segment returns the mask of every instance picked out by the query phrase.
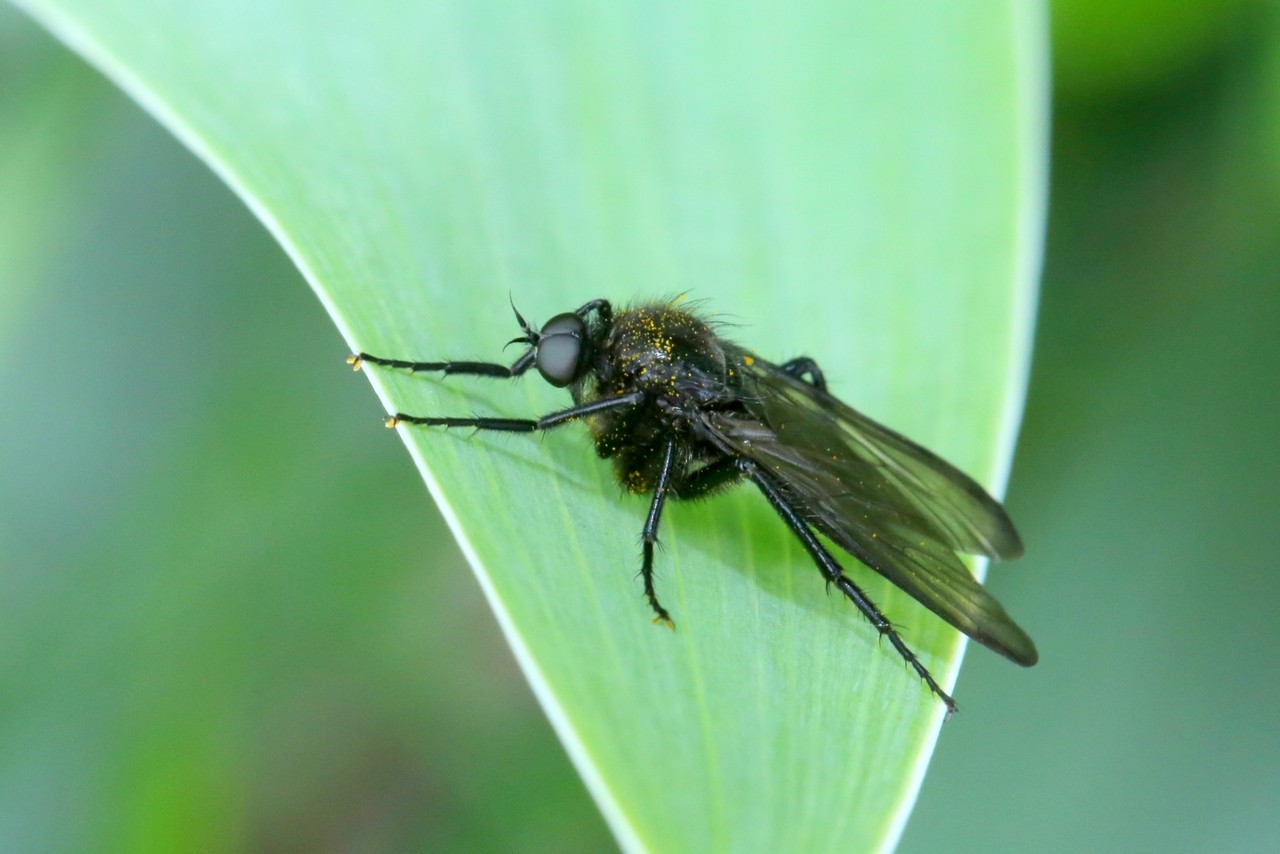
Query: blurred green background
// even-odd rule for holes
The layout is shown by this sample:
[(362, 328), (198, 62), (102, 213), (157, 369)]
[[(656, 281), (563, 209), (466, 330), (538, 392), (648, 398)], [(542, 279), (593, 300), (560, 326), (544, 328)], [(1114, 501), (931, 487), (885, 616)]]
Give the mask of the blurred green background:
[[(512, 661), (473, 580), (364, 380), (345, 371), (342, 341), (297, 273), (232, 194), (140, 111), (28, 21), (0, 9), (0, 850), (606, 850), (613, 843)], [(1280, 528), (1280, 451), (1273, 422), (1280, 390), (1280, 5), (1260, 1), (1109, 4), (1074, 0), (1053, 4), (1056, 92), (1050, 232), (1032, 389), (1008, 502), (1029, 546), (1027, 558), (993, 572), (992, 585), (1040, 644), (1042, 665), (1025, 672), (978, 650), (966, 664), (957, 693), (965, 711), (947, 724), (902, 850), (1270, 850), (1280, 835), (1279, 579), (1272, 551)]]

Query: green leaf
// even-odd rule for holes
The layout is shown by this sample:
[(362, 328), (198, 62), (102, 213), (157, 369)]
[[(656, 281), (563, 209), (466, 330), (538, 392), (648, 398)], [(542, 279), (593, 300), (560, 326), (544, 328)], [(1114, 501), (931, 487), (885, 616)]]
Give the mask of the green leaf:
[[(1024, 389), (1042, 225), (1046, 123), (1043, 11), (1033, 3), (933, 4), (920, 10), (871, 2), (448, 2), (393, 4), (23, 0), (26, 9), (133, 95), (230, 183), (279, 239), (320, 296), (352, 348), (405, 357), (495, 358), (515, 330), (507, 295), (534, 321), (601, 295), (620, 302), (686, 292), (735, 324), (728, 333), (767, 357), (814, 356), (839, 395), (997, 486), (1006, 474)], [(624, 497), (578, 427), (541, 438), (401, 430), (460, 541), (540, 701), (619, 839), (627, 848), (816, 850), (892, 846), (913, 801), (943, 710), (844, 600), (826, 596), (819, 576), (758, 495), (745, 491), (667, 512), (657, 584), (680, 629), (653, 628), (635, 576), (644, 500)], [(565, 395), (542, 384), (426, 379), (369, 371), (387, 409), (426, 413), (538, 414), (566, 405)], [(850, 568), (935, 673), (954, 679), (963, 645), (957, 634), (863, 568)], [(286, 384), (299, 365), (263, 364)]]

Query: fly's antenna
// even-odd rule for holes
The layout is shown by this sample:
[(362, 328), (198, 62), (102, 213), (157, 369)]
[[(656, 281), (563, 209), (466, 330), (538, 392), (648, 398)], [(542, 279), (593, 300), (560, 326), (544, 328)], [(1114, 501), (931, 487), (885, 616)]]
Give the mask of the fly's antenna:
[(525, 319), (515, 307), (512, 295), (509, 292), (509, 302), (517, 320), (524, 334), (508, 342), (504, 347), (519, 343), (529, 344), (531, 346), (536, 346), (539, 340), (539, 333), (530, 326)]

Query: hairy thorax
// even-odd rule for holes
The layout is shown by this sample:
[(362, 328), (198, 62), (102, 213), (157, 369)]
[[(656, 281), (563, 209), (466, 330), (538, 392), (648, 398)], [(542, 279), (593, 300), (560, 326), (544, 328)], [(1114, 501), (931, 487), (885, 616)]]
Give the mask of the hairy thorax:
[(646, 401), (635, 409), (604, 414), (590, 420), (599, 456), (614, 459), (619, 479), (633, 492), (650, 490), (663, 449), (663, 441), (675, 437), (682, 466), (704, 455), (696, 436), (695, 421), (699, 412), (715, 406), (717, 401), (728, 399), (731, 376), (724, 347), (707, 324), (686, 311), (667, 305), (651, 305), (623, 311), (614, 316), (612, 328), (597, 355), (599, 368), (596, 385), (584, 395), (588, 399), (617, 396), (641, 390)]
[(623, 312), (615, 318), (611, 333), (605, 343), (605, 349), (616, 374), (610, 379), (626, 390), (641, 390), (655, 397), (664, 397), (673, 401), (683, 395), (712, 393), (723, 387), (726, 377), (725, 355), (718, 339), (706, 324), (689, 313), (666, 305), (639, 308)]

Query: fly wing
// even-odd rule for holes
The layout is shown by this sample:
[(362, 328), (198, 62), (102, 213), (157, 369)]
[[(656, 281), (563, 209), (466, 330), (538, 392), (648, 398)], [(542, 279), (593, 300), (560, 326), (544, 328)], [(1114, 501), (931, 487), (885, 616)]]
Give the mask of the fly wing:
[(852, 409), (834, 397), (764, 361), (751, 358), (744, 377), (745, 412), (707, 412), (705, 425), (726, 448), (757, 463), (780, 485), (807, 522), (964, 633), (1019, 664), (1032, 665), (1038, 657), (1033, 643), (954, 554), (958, 551), (998, 558), (1016, 557), (1022, 551), (1021, 541), (1003, 508), (969, 477), (927, 450)]
[(1006, 560), (1022, 555), (1024, 545), (1002, 506), (971, 478), (930, 451), (860, 413), (833, 396), (763, 360), (753, 359), (746, 376), (747, 411), (776, 434), (778, 441), (812, 465), (839, 475), (848, 503), (865, 505), (865, 512), (875, 516), (879, 524), (913, 534), (954, 551)]

